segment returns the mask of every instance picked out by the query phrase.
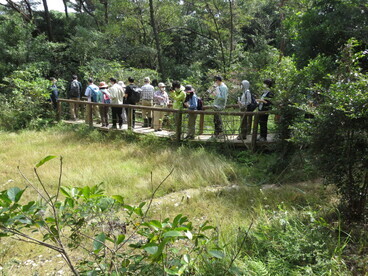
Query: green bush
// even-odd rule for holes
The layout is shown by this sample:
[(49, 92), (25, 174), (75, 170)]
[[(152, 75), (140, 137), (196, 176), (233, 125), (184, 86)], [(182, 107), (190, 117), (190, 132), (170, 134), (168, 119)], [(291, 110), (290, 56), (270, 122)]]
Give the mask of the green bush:
[(54, 116), (51, 105), (49, 101), (49, 94), (48, 87), (50, 86), (50, 82), (42, 77), (42, 73), (37, 64), (30, 67), (26, 70), (21, 70), (15, 71), (9, 76), (4, 78), (5, 85), (3, 85), (3, 91), (0, 95), (0, 101), (3, 103), (0, 112), (0, 129), (9, 130), (18, 130), (26, 128), (37, 128), (46, 126), (52, 123)]
[[(335, 232), (339, 229), (330, 229), (328, 225), (323, 218), (318, 217), (316, 213), (306, 209), (301, 212), (299, 211), (297, 216), (292, 214), (292, 212), (285, 210), (280, 206), (278, 211), (269, 212), (266, 219), (262, 220), (255, 228), (250, 230), (249, 238), (246, 242), (244, 248), (244, 256), (240, 263), (246, 273), (258, 275), (320, 275), (329, 270), (335, 275), (343, 273), (347, 271), (345, 266), (341, 259), (341, 254), (348, 241), (349, 238), (343, 239), (336, 244)], [(337, 232), (339, 236), (342, 233)]]

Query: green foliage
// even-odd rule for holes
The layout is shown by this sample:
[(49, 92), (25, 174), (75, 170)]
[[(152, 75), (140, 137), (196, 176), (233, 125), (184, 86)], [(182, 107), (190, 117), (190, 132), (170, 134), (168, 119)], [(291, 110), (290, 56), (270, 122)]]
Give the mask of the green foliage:
[(348, 1), (346, 0), (330, 0), (326, 1), (305, 1), (309, 4), (304, 4), (304, 8), (296, 7), (298, 11), (296, 14), (291, 7), (290, 14), (285, 23), (286, 28), (290, 28), (290, 37), (293, 42), (293, 52), (298, 54), (296, 57), (300, 65), (305, 66), (309, 60), (315, 58), (318, 54), (329, 55), (327, 56), (339, 55), (339, 50), (350, 38), (354, 37), (363, 42), (367, 45), (368, 24), (367, 15), (367, 6), (365, 2), (361, 0)]
[(87, 77), (93, 77), (97, 81), (104, 81), (108, 82), (109, 78), (114, 77), (118, 80), (122, 80), (127, 86), (128, 82), (128, 78), (131, 77), (135, 78), (135, 83), (138, 85), (144, 85), (144, 77), (150, 76), (151, 80), (158, 79), (158, 74), (155, 70), (147, 69), (127, 68), (122, 64), (118, 62), (110, 61), (102, 59), (94, 59), (87, 62), (86, 66), (81, 66), (80, 69), (81, 74)]
[(318, 85), (313, 89), (321, 91), (322, 99), (313, 109), (302, 104), (301, 108), (312, 114), (312, 118), (294, 126), (297, 141), (306, 143), (310, 146), (312, 152), (317, 160), (317, 166), (328, 184), (335, 184), (342, 196), (341, 204), (345, 215), (350, 219), (363, 219), (366, 212), (368, 192), (368, 173), (367, 169), (368, 161), (367, 157), (368, 139), (368, 115), (367, 111), (368, 93), (368, 79), (366, 75), (360, 72), (360, 68), (356, 66), (359, 60), (363, 56), (361, 52), (355, 53), (356, 41), (351, 40), (343, 51), (344, 55), (339, 68), (340, 73), (330, 77), (331, 85), (327, 88)]
[[(147, 214), (151, 204), (145, 209), (145, 201), (137, 206), (128, 205), (124, 203), (124, 199), (121, 195), (106, 196), (100, 185), (80, 187), (62, 187), (60, 181), (55, 195), (51, 195), (39, 177), (37, 170), (47, 162), (51, 160), (56, 156), (47, 156), (35, 165), (35, 171), (42, 189), (38, 190), (34, 184), (27, 180), (28, 184), (38, 193), (40, 199), (24, 203), (19, 203), (25, 190), (16, 187), (0, 192), (0, 237), (17, 237), (24, 241), (34, 243), (54, 250), (62, 254), (73, 274), (81, 273), (100, 275), (115, 273), (150, 275), (160, 275), (164, 273), (171, 275), (181, 275), (195, 272), (199, 267), (199, 263), (203, 258), (216, 260), (224, 258), (224, 254), (220, 248), (213, 246), (217, 239), (214, 228), (206, 222), (197, 227), (184, 216), (180, 214), (173, 219), (156, 220), (148, 219)], [(85, 253), (80, 263), (77, 267), (70, 259), (68, 250), (84, 249)], [(42, 240), (37, 239), (36, 233), (42, 236)], [(61, 158), (60, 178), (62, 174), (62, 160)], [(64, 196), (63, 200), (58, 199), (60, 194)]]
[(15, 71), (9, 76), (3, 79), (7, 84), (6, 89), (3, 90), (4, 92), (0, 94), (0, 99), (3, 104), (0, 113), (0, 128), (7, 130), (17, 130), (29, 127), (32, 128), (37, 128), (47, 126), (53, 121), (52, 116), (51, 106), (48, 101), (49, 97), (48, 87), (50, 86), (50, 82), (41, 77), (42, 73), (38, 66), (35, 65), (21, 71)]
[(319, 275), (329, 270), (332, 274), (347, 273), (346, 267), (339, 261), (341, 254), (349, 240), (349, 236), (341, 238), (341, 242), (336, 244), (331, 237), (335, 234), (336, 229), (330, 229), (323, 218), (317, 217), (315, 212), (308, 210), (298, 211), (299, 215), (295, 216), (290, 213), (279, 206), (279, 211), (267, 212), (267, 218), (250, 231), (248, 239), (245, 246), (242, 266), (244, 273), (248, 274), (263, 275)]

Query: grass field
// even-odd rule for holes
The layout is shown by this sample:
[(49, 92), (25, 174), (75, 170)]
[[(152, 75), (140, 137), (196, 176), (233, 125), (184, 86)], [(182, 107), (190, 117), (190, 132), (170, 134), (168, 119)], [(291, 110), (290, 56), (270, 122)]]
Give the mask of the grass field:
[[(63, 156), (63, 186), (78, 186), (93, 185), (103, 182), (103, 186), (107, 193), (123, 195), (128, 203), (134, 204), (149, 198), (153, 190), (173, 168), (173, 173), (164, 184), (157, 194), (158, 199), (152, 210), (151, 217), (156, 218), (172, 217), (181, 212), (197, 224), (206, 220), (220, 229), (222, 243), (230, 255), (237, 251), (237, 239), (240, 229), (246, 229), (253, 222), (254, 235), (250, 240), (245, 252), (238, 261), (240, 267), (249, 272), (243, 275), (262, 275), (259, 271), (266, 271), (268, 275), (349, 275), (342, 248), (350, 242), (350, 236), (346, 234), (343, 240), (337, 233), (340, 226), (335, 210), (338, 200), (332, 188), (326, 189), (321, 185), (319, 180), (309, 181), (301, 181), (297, 184), (273, 185), (273, 178), (267, 175), (267, 160), (271, 159), (272, 155), (251, 156), (244, 152), (228, 154), (224, 152), (187, 145), (177, 147), (152, 137), (140, 138), (134, 135), (112, 134), (104, 134), (81, 127), (76, 129), (64, 126), (59, 126), (40, 132), (27, 131), (16, 133), (0, 133), (0, 184), (2, 190), (15, 186), (24, 187), (25, 183), (17, 170), (18, 166), (31, 181), (37, 183), (32, 169), (36, 163), (47, 155)], [(61, 258), (56, 254), (44, 249), (2, 238), (0, 253), (0, 275), (48, 275), (69, 274)], [(41, 167), (39, 171), (47, 186), (51, 189), (56, 188), (59, 172), (59, 163), (55, 159)], [(307, 262), (303, 265), (294, 265), (295, 260), (286, 257), (317, 251), (321, 259)], [(360, 253), (366, 246), (359, 240), (357, 249)], [(34, 194), (27, 192), (24, 199), (31, 200)], [(323, 222), (322, 217), (331, 217), (331, 222)], [(361, 265), (358, 272), (362, 274), (366, 266)], [(279, 259), (283, 252), (290, 254)], [(281, 221), (288, 225), (283, 228)], [(268, 244), (267, 255), (264, 247)], [(213, 186), (222, 188), (213, 190)], [(259, 183), (268, 184), (261, 187)], [(315, 243), (315, 248), (309, 245)]]

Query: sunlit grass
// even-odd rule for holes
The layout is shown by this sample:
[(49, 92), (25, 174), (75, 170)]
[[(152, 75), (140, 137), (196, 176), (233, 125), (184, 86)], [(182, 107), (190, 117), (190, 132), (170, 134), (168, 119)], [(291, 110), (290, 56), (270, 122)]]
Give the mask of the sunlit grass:
[[(69, 127), (59, 126), (43, 132), (26, 131), (18, 133), (0, 133), (0, 180), (1, 190), (16, 186), (25, 187), (26, 183), (18, 173), (17, 166), (34, 183), (38, 186), (33, 170), (36, 163), (47, 155), (63, 156), (63, 164), (62, 185), (67, 186), (90, 186), (104, 182), (103, 187), (108, 195), (119, 194), (124, 196), (127, 202), (133, 204), (149, 200), (153, 189), (173, 170), (172, 174), (164, 183), (156, 195), (159, 204), (154, 203), (149, 216), (156, 219), (172, 218), (181, 212), (197, 225), (207, 220), (220, 230), (221, 242), (231, 254), (236, 253), (237, 240), (240, 230), (244, 232), (253, 222), (253, 229), (260, 223), (266, 224), (274, 212), (282, 208), (298, 217), (300, 210), (307, 208), (327, 212), (333, 208), (336, 201), (333, 191), (324, 189), (319, 182), (307, 182), (303, 184), (278, 186), (270, 185), (262, 188), (256, 185), (264, 178), (271, 179), (265, 162), (273, 156), (256, 156), (244, 152), (238, 156), (238, 163), (220, 152), (192, 146), (175, 146), (166, 141), (162, 142), (153, 137), (140, 138), (132, 134), (120, 134), (114, 133), (102, 134), (97, 131), (91, 131), (84, 127), (73, 129)], [(43, 248), (17, 242), (10, 239), (3, 239), (0, 254), (0, 260), (4, 267), (4, 271), (16, 275), (26, 275), (30, 270), (36, 273), (55, 272), (62, 269), (68, 274), (68, 270), (56, 253)], [(40, 176), (50, 190), (56, 190), (60, 163), (55, 158), (39, 168)], [(39, 259), (52, 260), (41, 267), (24, 266), (24, 260), (35, 260), (40, 264)], [(37, 194), (28, 190), (24, 195), (24, 200), (32, 200)], [(78, 260), (78, 253), (72, 253), (73, 260)], [(215, 191), (209, 186), (222, 186)]]
[[(153, 187), (157, 186), (169, 173), (173, 169), (173, 173), (158, 192), (159, 196), (174, 191), (190, 188), (202, 187), (212, 185), (229, 185), (229, 179), (236, 182), (238, 178), (237, 173), (237, 165), (231, 161), (200, 148), (173, 147), (160, 143), (156, 144), (132, 143), (110, 137), (104, 137), (101, 141), (88, 137), (82, 138), (70, 131), (65, 132), (56, 129), (42, 132), (27, 131), (19, 133), (0, 133), (0, 181), (5, 189), (14, 186), (24, 187), (25, 182), (17, 171), (18, 165), (21, 170), (32, 182), (37, 182), (32, 169), (36, 163), (47, 155), (63, 156), (63, 173), (62, 182), (64, 186), (78, 186), (93, 185), (103, 182), (104, 188), (108, 194), (121, 194), (129, 201), (137, 201), (149, 197)], [(40, 168), (39, 172), (47, 187), (51, 188), (56, 187), (59, 173), (59, 163), (54, 159)], [(91, 135), (100, 135), (92, 133)]]

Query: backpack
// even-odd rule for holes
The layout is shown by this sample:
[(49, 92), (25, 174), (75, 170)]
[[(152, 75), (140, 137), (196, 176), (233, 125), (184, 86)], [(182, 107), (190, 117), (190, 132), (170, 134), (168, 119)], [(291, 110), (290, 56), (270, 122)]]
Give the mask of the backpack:
[(69, 94), (71, 98), (72, 97), (75, 98), (79, 98), (80, 96), (80, 87), (78, 81), (74, 80), (71, 82)]
[(95, 87), (89, 86), (88, 88), (90, 89), (91, 93), (91, 101), (93, 102), (97, 102), (97, 97), (99, 89), (96, 85)]
[(247, 107), (247, 111), (254, 111), (258, 106), (258, 104), (254, 96), (253, 95), (252, 93), (251, 95), (251, 102)]
[(197, 100), (197, 110), (203, 110), (203, 100), (202, 99), (198, 97)]
[(130, 102), (134, 104), (136, 104), (140, 101), (142, 89), (134, 86), (129, 88), (133, 91), (132, 92), (130, 98)]

